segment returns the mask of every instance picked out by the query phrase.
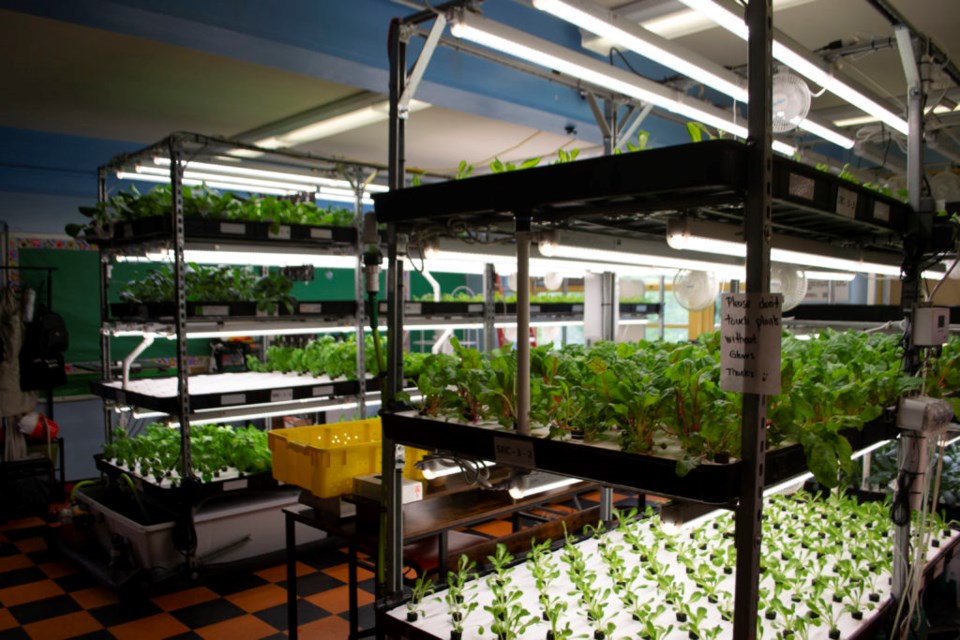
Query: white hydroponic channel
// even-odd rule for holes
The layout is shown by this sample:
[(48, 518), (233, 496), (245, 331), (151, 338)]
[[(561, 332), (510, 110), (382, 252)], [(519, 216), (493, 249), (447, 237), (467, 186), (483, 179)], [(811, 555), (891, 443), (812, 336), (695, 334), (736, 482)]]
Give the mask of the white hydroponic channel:
[[(833, 626), (846, 639), (878, 613), (879, 605), (889, 599), (893, 536), (887, 508), (879, 503), (859, 505), (853, 500), (834, 496), (827, 501), (774, 496), (767, 499), (764, 513), (759, 638), (780, 638), (784, 630), (793, 630), (795, 639), (827, 639)], [(615, 630), (608, 640), (644, 638), (644, 621), (635, 621), (627, 604), (630, 593), (640, 603), (650, 603), (650, 621), (662, 632), (653, 639), (732, 638), (734, 574), (723, 574), (722, 565), (734, 558), (733, 521), (730, 512), (717, 512), (694, 528), (673, 533), (654, 516), (576, 543), (586, 561), (587, 570), (595, 575), (594, 588), (606, 594), (603, 624), (613, 622)], [(594, 638), (594, 631), (563, 557), (570, 552), (562, 546), (548, 554), (561, 573), (549, 586), (549, 595), (564, 598), (568, 606), (561, 619), (561, 628), (569, 624), (572, 638)], [(544, 640), (551, 625), (544, 621), (530, 559), (512, 568), (506, 590), (521, 592), (520, 602), (534, 620), (518, 638)], [(463, 621), (463, 640), (496, 639), (491, 629), (493, 614), (483, 608), (491, 604), (493, 573), (470, 581), (466, 598), (479, 604)], [(408, 623), (442, 640), (449, 638), (452, 627), (444, 590), (423, 598), (418, 621)], [(702, 563), (723, 575), (716, 589), (717, 603), (709, 602), (702, 587), (687, 574), (686, 563), (697, 569)], [(604, 543), (625, 561), (626, 571), (637, 576), (624, 587), (615, 586), (599, 545)], [(682, 601), (693, 611), (705, 608), (705, 620), (694, 626), (676, 621), (677, 604), (667, 604), (668, 589), (682, 589)], [(959, 534), (951, 528), (942, 530), (930, 524), (926, 555), (929, 563)], [(647, 573), (651, 555), (661, 567), (661, 581)], [(772, 621), (765, 612), (775, 609), (776, 580), (783, 586), (776, 598), (782, 605)], [(406, 622), (407, 607), (401, 605), (387, 614)], [(639, 551), (624, 539), (631, 534), (640, 540)], [(821, 616), (811, 617), (810, 608), (820, 608)], [(861, 621), (854, 618), (855, 609), (863, 614)], [(858, 590), (850, 585), (863, 584)]]
[[(332, 379), (325, 375), (317, 377), (292, 373), (268, 372), (241, 372), (191, 376), (189, 382), (190, 395), (223, 394), (227, 395), (267, 389), (278, 389), (330, 384)], [(175, 398), (177, 394), (177, 377), (167, 377), (165, 378), (149, 378), (130, 380), (125, 390), (157, 398)], [(124, 388), (122, 381), (113, 381), (104, 384), (120, 389)]]

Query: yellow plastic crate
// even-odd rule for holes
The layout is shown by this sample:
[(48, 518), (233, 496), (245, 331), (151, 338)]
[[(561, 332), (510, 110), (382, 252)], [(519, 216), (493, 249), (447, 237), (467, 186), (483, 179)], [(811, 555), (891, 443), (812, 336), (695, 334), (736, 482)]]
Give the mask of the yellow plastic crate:
[[(366, 420), (282, 429), (269, 432), (268, 440), (272, 455), (273, 474), (276, 480), (304, 488), (319, 498), (335, 497), (352, 492), (354, 476), (379, 473), (381, 469), (381, 418), (371, 418)], [(428, 452), (407, 446), (403, 476), (415, 480), (423, 480), (422, 472), (414, 466)]]
[(303, 488), (320, 498), (336, 497), (352, 491), (353, 476), (379, 473), (381, 465), (381, 426), (379, 417), (367, 420), (283, 429), (271, 431), (268, 438), (273, 460), (273, 475), (277, 480)]

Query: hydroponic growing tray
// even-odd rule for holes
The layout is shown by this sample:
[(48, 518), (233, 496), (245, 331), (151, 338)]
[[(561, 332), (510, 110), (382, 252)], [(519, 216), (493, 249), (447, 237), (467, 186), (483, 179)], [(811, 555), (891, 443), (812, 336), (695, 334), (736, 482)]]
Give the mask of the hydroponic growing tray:
[[(283, 304), (275, 304), (276, 313), (271, 314), (258, 310), (257, 303), (248, 301), (232, 302), (197, 302), (187, 301), (187, 318), (207, 319), (214, 318), (269, 318), (279, 316), (299, 316), (315, 318), (341, 318), (355, 315), (357, 307), (356, 301), (332, 300), (330, 301), (295, 301), (291, 311)], [(127, 302), (110, 304), (110, 313), (113, 318), (123, 320), (169, 320), (176, 316), (176, 305), (171, 301), (138, 303)]]
[[(568, 226), (597, 230), (599, 224), (620, 235), (664, 236), (665, 221), (648, 213), (696, 208), (707, 218), (712, 209), (723, 222), (743, 208), (747, 186), (747, 145), (731, 140), (716, 140), (604, 157), (407, 188), (373, 195), (378, 221), (398, 223), (428, 218), (434, 221), (450, 218), (485, 226), (498, 222), (509, 226), (517, 215), (529, 216), (534, 222), (566, 221)], [(772, 228), (777, 231), (814, 239), (865, 240), (864, 244), (889, 249), (890, 237), (903, 233), (910, 210), (907, 204), (801, 163), (774, 156)]]
[[(242, 474), (231, 466), (227, 471), (223, 471), (218, 478), (190, 487), (194, 498), (202, 498), (235, 491), (272, 489), (279, 485), (270, 471), (253, 474)], [(138, 469), (120, 465), (106, 459), (102, 453), (94, 454), (95, 463), (98, 470), (114, 480), (124, 474), (131, 477), (138, 489), (162, 499), (174, 497), (182, 488), (179, 484), (179, 478), (170, 477), (162, 479), (159, 483), (154, 478), (141, 474)]]
[[(309, 246), (314, 247), (356, 245), (357, 233), (355, 227), (337, 226), (316, 226), (297, 224), (283, 224), (276, 230), (271, 230), (271, 224), (267, 222), (205, 219), (197, 217), (184, 217), (184, 239), (216, 240), (233, 243), (253, 242), (270, 244), (278, 248), (286, 246)], [(83, 237), (90, 242), (105, 247), (119, 247), (160, 240), (166, 240), (174, 236), (170, 216), (158, 216), (119, 223), (112, 227), (112, 235), (105, 238), (95, 236)]]
[[(278, 373), (242, 372), (191, 376), (188, 384), (191, 410), (209, 409), (287, 401), (351, 395), (358, 393), (359, 386), (357, 380), (331, 379), (327, 376), (316, 377), (289, 373)], [(106, 399), (119, 403), (173, 414), (179, 410), (177, 398), (177, 379), (173, 377), (130, 380), (125, 389), (121, 381), (97, 382), (91, 384), (92, 393)], [(373, 381), (367, 380), (368, 388)]]
[[(480, 317), (484, 312), (484, 302), (422, 301), (404, 302), (404, 315), (411, 317), (447, 317), (451, 318), (474, 317)], [(535, 302), (530, 304), (531, 318), (557, 316), (583, 315), (584, 310), (584, 302)], [(506, 303), (497, 301), (493, 306), (495, 314), (502, 314), (515, 315), (517, 307), (515, 302)], [(387, 302), (380, 302), (380, 313), (387, 313)]]
[[(399, 443), (426, 449), (438, 449), (509, 465), (542, 470), (659, 495), (710, 504), (730, 504), (738, 498), (741, 488), (741, 461), (735, 460), (725, 464), (705, 462), (682, 477), (676, 475), (676, 459), (624, 452), (613, 442), (585, 443), (571, 440), (563, 441), (520, 435), (497, 425), (471, 425), (423, 417), (412, 411), (401, 413), (387, 413), (382, 416), (384, 436)], [(764, 473), (767, 487), (805, 472), (806, 460), (802, 447), (795, 445), (767, 451)], [(855, 451), (895, 436), (896, 430), (891, 420), (880, 420), (867, 424), (861, 431), (843, 430)]]

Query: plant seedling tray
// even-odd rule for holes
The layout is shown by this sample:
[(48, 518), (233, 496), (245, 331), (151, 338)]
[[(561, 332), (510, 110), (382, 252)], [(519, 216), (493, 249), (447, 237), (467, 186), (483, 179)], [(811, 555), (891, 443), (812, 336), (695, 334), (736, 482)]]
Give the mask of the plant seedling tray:
[[(192, 499), (200, 499), (230, 492), (249, 490), (257, 491), (277, 488), (278, 483), (270, 471), (253, 474), (240, 474), (234, 467), (222, 472), (220, 477), (209, 482), (202, 482), (189, 488)], [(114, 481), (122, 474), (129, 475), (139, 490), (160, 499), (176, 499), (188, 490), (178, 485), (174, 486), (172, 478), (165, 478), (158, 484), (155, 478), (142, 476), (137, 469), (131, 469), (107, 460), (102, 453), (94, 454), (95, 463), (98, 470)]]
[(638, 303), (620, 302), (618, 304), (620, 316), (643, 316), (661, 313), (661, 307), (660, 303)]
[[(333, 380), (326, 376), (315, 377), (290, 373), (278, 373), (242, 372), (192, 376), (188, 384), (191, 410), (210, 409), (295, 400), (352, 395), (357, 393), (360, 384), (355, 380), (338, 379)], [(123, 388), (122, 381), (96, 382), (91, 384), (91, 392), (103, 398), (123, 404), (145, 408), (172, 414), (178, 412), (177, 391), (177, 379), (173, 377), (130, 380), (127, 389)]]
[[(663, 231), (663, 221), (651, 220), (647, 226), (632, 225), (646, 214), (701, 205), (742, 207), (747, 189), (747, 145), (731, 140), (716, 140), (604, 157), (425, 185), (373, 195), (379, 222), (409, 222), (428, 218), (437, 223), (448, 217), (471, 223), (510, 223), (518, 212), (530, 215), (534, 222), (582, 219), (614, 228), (619, 233)], [(860, 237), (878, 232), (904, 233), (910, 209), (905, 203), (806, 165), (777, 156), (773, 160), (773, 222), (800, 235), (843, 238)]]
[[(278, 232), (272, 231), (270, 223), (253, 221), (215, 220), (193, 217), (184, 217), (184, 234), (186, 239), (218, 240), (232, 242), (255, 242), (274, 243), (278, 246), (291, 245), (323, 246), (328, 245), (355, 245), (357, 236), (355, 227), (317, 226), (294, 224), (281, 224)], [(158, 216), (114, 224), (112, 236), (106, 238), (90, 237), (84, 238), (92, 243), (107, 246), (125, 246), (144, 242), (168, 239), (173, 235), (172, 223), (169, 216)]]
[[(257, 302), (246, 301), (232, 302), (192, 302), (188, 301), (186, 305), (188, 318), (259, 317)], [(170, 300), (162, 302), (134, 303), (110, 303), (111, 316), (118, 319), (138, 319), (142, 320), (172, 318), (176, 316), (176, 304)]]
[[(614, 443), (604, 442), (591, 444), (520, 435), (497, 426), (475, 426), (422, 417), (413, 412), (383, 414), (384, 436), (397, 442), (425, 449), (440, 449), (508, 465), (542, 470), (673, 498), (718, 505), (728, 504), (738, 499), (741, 485), (741, 462), (737, 459), (725, 464), (705, 462), (682, 477), (676, 475), (676, 459), (624, 452)], [(794, 445), (766, 452), (765, 485), (770, 486), (800, 474), (806, 469), (806, 458), (800, 445)], [(877, 421), (864, 426), (862, 431), (844, 431), (855, 451), (893, 436), (896, 431), (890, 421)]]

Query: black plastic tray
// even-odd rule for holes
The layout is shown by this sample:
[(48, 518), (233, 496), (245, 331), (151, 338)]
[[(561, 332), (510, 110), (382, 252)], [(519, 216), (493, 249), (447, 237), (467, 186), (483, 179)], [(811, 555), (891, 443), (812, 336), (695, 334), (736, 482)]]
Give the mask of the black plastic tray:
[[(373, 195), (377, 219), (382, 222), (411, 222), (422, 219), (458, 218), (478, 223), (511, 222), (516, 215), (529, 216), (534, 222), (553, 222), (565, 220), (589, 220), (624, 236), (631, 227), (630, 221), (649, 213), (702, 207), (743, 206), (747, 187), (747, 146), (733, 140), (718, 140), (604, 157), (425, 185)], [(846, 239), (905, 231), (910, 208), (902, 202), (798, 162), (775, 156), (773, 169), (774, 229), (799, 235)], [(662, 219), (645, 230), (663, 229)]]
[[(294, 224), (280, 225), (280, 233), (272, 233), (270, 224), (266, 222), (219, 220), (191, 217), (184, 217), (184, 234), (186, 239), (199, 239), (246, 243), (250, 242), (283, 245), (310, 245), (314, 246), (337, 245), (352, 245), (356, 243), (357, 236), (355, 227), (317, 226)], [(84, 238), (90, 242), (104, 246), (123, 246), (168, 239), (174, 235), (170, 216), (159, 216), (119, 223), (113, 226), (111, 236), (107, 238), (92, 236)]]
[(219, 480), (196, 484), (187, 489), (180, 486), (174, 487), (164, 487), (149, 479), (134, 475), (104, 459), (103, 453), (94, 454), (96, 468), (113, 480), (126, 473), (133, 480), (138, 489), (150, 495), (161, 498), (177, 497), (186, 491), (190, 491), (195, 498), (203, 498), (235, 491), (254, 490), (265, 490), (275, 488), (279, 485), (271, 472), (266, 472)]
[[(386, 413), (382, 416), (384, 436), (397, 442), (425, 449), (438, 449), (502, 463), (528, 467), (673, 498), (718, 505), (729, 504), (738, 499), (741, 488), (741, 461), (734, 461), (726, 464), (704, 463), (682, 477), (676, 475), (676, 460), (648, 455), (636, 454), (574, 442), (550, 440), (503, 431), (405, 414)], [(806, 471), (806, 460), (802, 448), (796, 445), (768, 451), (765, 466), (765, 486), (776, 484)], [(888, 418), (865, 425), (862, 431), (850, 430), (843, 432), (856, 450), (894, 436), (896, 430)]]
[[(224, 408), (284, 401), (355, 395), (359, 389), (359, 383), (355, 380), (340, 379), (331, 381), (318, 379), (314, 382), (307, 377), (294, 384), (284, 384), (274, 387), (267, 384), (262, 388), (250, 390), (219, 390), (208, 392), (204, 390), (204, 381), (221, 376), (257, 376), (252, 372), (191, 376), (188, 384), (191, 410)], [(95, 382), (90, 385), (91, 393), (105, 399), (128, 405), (174, 414), (180, 409), (175, 395), (165, 395), (159, 396), (135, 390), (124, 390), (115, 385), (102, 382)], [(369, 379), (366, 386), (372, 387)]]

